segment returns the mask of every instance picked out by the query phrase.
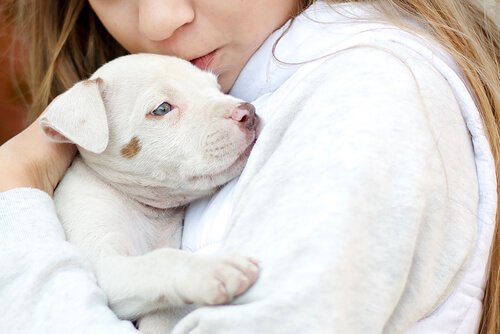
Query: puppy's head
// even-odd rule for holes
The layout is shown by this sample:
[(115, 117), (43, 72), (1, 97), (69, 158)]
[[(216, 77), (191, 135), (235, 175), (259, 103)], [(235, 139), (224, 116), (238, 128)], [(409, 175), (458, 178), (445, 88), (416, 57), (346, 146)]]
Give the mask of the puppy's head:
[(48, 107), (41, 121), (44, 132), (55, 141), (76, 143), (82, 157), (87, 164), (108, 181), (125, 185), (131, 189), (138, 187), (170, 190), (189, 200), (209, 193), (241, 172), (256, 137), (257, 119), (253, 105), (221, 93), (215, 75), (200, 70), (186, 61), (173, 57), (141, 54), (121, 57), (106, 64), (96, 71), (90, 79), (78, 83), (55, 99)]

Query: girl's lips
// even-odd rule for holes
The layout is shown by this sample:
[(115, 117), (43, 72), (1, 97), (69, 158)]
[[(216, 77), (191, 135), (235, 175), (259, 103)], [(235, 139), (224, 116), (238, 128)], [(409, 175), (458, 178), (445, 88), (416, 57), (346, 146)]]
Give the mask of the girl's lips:
[(209, 69), (212, 63), (216, 53), (216, 50), (213, 51), (205, 55), (191, 60), (190, 62), (194, 65), (200, 69), (205, 71)]

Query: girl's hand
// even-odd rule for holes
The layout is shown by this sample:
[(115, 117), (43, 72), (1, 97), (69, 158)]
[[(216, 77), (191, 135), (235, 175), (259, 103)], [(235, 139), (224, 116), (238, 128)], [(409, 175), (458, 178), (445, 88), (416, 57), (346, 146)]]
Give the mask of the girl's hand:
[(61, 144), (50, 141), (43, 132), (38, 119), (33, 124), (1, 146), (0, 147), (0, 192), (15, 188), (24, 187), (38, 188), (52, 195), (55, 188), (70, 164), (76, 152), (76, 146), (72, 144)]

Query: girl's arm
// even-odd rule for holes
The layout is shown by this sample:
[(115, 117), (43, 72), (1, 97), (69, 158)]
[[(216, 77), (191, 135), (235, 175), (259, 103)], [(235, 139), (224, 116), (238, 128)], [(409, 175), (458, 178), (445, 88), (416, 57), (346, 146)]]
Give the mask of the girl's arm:
[(120, 321), (107, 306), (106, 297), (97, 285), (92, 270), (87, 262), (74, 246), (65, 241), (64, 233), (56, 215), (53, 202), (50, 195), (71, 161), (76, 150), (74, 146), (50, 143), (44, 136), (37, 122), (0, 147), (0, 249), (0, 333), (49, 333), (53, 334), (82, 333), (121, 333), (138, 333), (130, 322)]
[(51, 195), (66, 170), (70, 164), (76, 152), (76, 146), (71, 144), (62, 144), (51, 142), (44, 134), (37, 120), (27, 128), (4, 144), (0, 148), (0, 192), (15, 188), (24, 187), (37, 188)]
[(470, 139), (456, 101), (447, 83), (434, 68), (408, 51), (395, 48), (390, 52), (368, 47), (361, 47), (339, 53), (315, 70), (287, 84), (291, 93), (266, 105), (276, 113), (265, 126), (238, 186), (232, 224), (227, 234), (224, 251), (236, 250), (260, 260), (261, 274), (254, 286), (230, 306), (205, 307), (193, 312), (181, 321), (173, 333), (238, 333), (400, 333), (435, 309), (458, 283), (474, 246), (478, 197), (474, 160)]

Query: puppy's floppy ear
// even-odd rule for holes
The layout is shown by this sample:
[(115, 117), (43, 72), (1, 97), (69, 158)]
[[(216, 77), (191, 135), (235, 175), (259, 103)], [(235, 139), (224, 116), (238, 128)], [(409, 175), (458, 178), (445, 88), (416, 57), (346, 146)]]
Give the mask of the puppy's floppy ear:
[(45, 134), (55, 141), (74, 143), (86, 150), (96, 153), (102, 153), (106, 148), (108, 144), (109, 134), (108, 124), (100, 87), (102, 83), (102, 79), (98, 78), (91, 80), (85, 80), (77, 83), (71, 88), (64, 93), (55, 98), (46, 109), (40, 121)]

